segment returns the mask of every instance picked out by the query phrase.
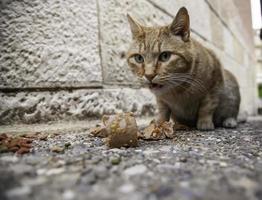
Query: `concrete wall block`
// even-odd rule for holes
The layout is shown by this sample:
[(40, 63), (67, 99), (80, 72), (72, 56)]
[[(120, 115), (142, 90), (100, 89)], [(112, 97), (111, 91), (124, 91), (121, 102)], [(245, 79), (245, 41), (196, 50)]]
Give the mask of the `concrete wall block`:
[(223, 16), (222, 11), (223, 13), (223, 7), (227, 7), (222, 5), (226, 5), (221, 3), (223, 2), (220, 0), (203, 0), (206, 1), (207, 4), (211, 5), (220, 16)]
[(69, 0), (65, 1), (61, 0), (45, 0), (47, 1), (37, 0), (33, 1), (29, 0), (14, 0), (0, 1), (0, 87), (4, 88), (49, 87), (66, 87), (85, 86), (89, 84), (100, 85), (102, 80), (101, 69), (98, 46), (98, 28), (96, 2), (95, 0)]
[(109, 0), (105, 1), (101, 0), (99, 2), (101, 33), (102, 61), (103, 70), (104, 78), (105, 83), (111, 83), (132, 84), (137, 83), (136, 77), (132, 74), (126, 63), (125, 53), (129, 46), (131, 39), (131, 34), (128, 23), (126, 15), (128, 13), (135, 18), (141, 23), (148, 26), (155, 25), (163, 25), (168, 24), (172, 19), (146, 1), (142, 0)]
[(233, 42), (234, 52), (234, 56), (237, 62), (243, 66), (244, 68), (244, 50), (240, 42), (236, 39), (234, 39)]
[(224, 50), (224, 44), (225, 46), (224, 37), (224, 31), (223, 33), (224, 28), (223, 25), (217, 16), (212, 12), (210, 12), (210, 21), (212, 36), (211, 34), (212, 40), (212, 42), (219, 48), (223, 50)]
[(125, 88), (121, 89), (90, 90), (75, 90), (71, 92), (67, 91), (47, 92), (31, 92), (9, 93), (0, 93), (0, 124), (17, 123), (33, 123), (53, 120), (66, 119), (84, 119), (94, 117), (100, 117), (104, 114), (112, 114), (118, 112), (133, 112), (137, 115), (153, 115), (156, 111), (156, 104), (154, 96), (146, 89), (134, 89)]
[(240, 41), (241, 45), (248, 49), (247, 53), (252, 54), (253, 50), (253, 36), (251, 32), (251, 27), (250, 22), (251, 24), (250, 13), (251, 11), (250, 6), (250, 2), (245, 0), (236, 0), (232, 1), (224, 0), (206, 0), (207, 3), (213, 7), (213, 8), (219, 16), (219, 19), (225, 23), (227, 24), (223, 26), (230, 30), (230, 33)]
[(234, 57), (234, 47), (233, 42), (234, 44), (234, 38), (230, 31), (225, 27), (223, 27), (223, 31), (224, 45), (224, 49), (226, 53), (233, 57)]

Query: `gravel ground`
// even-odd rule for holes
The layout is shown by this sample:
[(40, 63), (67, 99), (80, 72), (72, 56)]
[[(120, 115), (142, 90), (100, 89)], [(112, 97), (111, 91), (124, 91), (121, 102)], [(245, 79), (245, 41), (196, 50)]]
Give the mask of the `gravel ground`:
[[(53, 199), (57, 200), (84, 199), (93, 200), (107, 199), (136, 200), (145, 199), (154, 200), (158, 199), (199, 200), (208, 199), (239, 200), (250, 199), (248, 200), (262, 199), (262, 121), (253, 121), (241, 125), (236, 129), (217, 129), (216, 131), (202, 132), (197, 131), (177, 132), (177, 137), (173, 140), (151, 141), (139, 141), (139, 147), (135, 148), (108, 149), (100, 138), (89, 137), (89, 131), (68, 131), (53, 135), (46, 141), (34, 141), (32, 152), (22, 156), (16, 156), (11, 153), (0, 154), (0, 199), (35, 199), (40, 200)], [(50, 151), (56, 146), (62, 147), (64, 151), (57, 153)]]

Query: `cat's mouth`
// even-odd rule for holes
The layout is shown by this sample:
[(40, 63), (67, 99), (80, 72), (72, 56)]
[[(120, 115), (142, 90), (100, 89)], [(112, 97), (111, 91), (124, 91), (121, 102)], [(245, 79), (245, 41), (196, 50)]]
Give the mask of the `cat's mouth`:
[(165, 86), (158, 84), (154, 83), (150, 83), (149, 86), (149, 88), (155, 90), (161, 89)]

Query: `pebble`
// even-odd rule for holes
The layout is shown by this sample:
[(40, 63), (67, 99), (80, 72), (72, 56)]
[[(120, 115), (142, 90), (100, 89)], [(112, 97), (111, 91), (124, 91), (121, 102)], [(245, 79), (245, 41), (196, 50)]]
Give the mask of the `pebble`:
[(63, 194), (63, 199), (66, 200), (71, 200), (75, 198), (75, 193), (71, 190), (66, 190)]
[(229, 165), (225, 162), (221, 162), (218, 164), (222, 167), (227, 167)]
[(187, 162), (187, 158), (185, 157), (180, 157), (179, 160), (181, 162)]
[(10, 166), (10, 168), (14, 173), (22, 175), (20, 174), (29, 174), (33, 172), (33, 167), (31, 165), (21, 164), (16, 164), (18, 165), (14, 165)]
[(118, 190), (120, 191), (118, 192), (125, 193), (130, 193), (134, 191), (135, 190), (135, 186), (132, 184), (125, 184), (121, 186), (120, 186)]
[(52, 146), (50, 150), (55, 153), (63, 153), (64, 152), (64, 148), (57, 146), (53, 146), (53, 148)]
[(42, 162), (44, 162), (42, 157), (38, 157), (34, 155), (28, 155), (25, 159), (26, 163), (33, 166), (38, 164)]
[(157, 188), (158, 189), (154, 192), (159, 199), (161, 199), (171, 195), (173, 193), (173, 189), (172, 187), (164, 186), (159, 186), (161, 187)]
[(80, 179), (80, 174), (78, 173), (63, 173), (56, 177), (56, 181), (58, 185), (62, 185), (66, 188), (72, 188), (75, 184), (76, 186), (77, 181)]
[(90, 173), (85, 175), (81, 177), (81, 183), (83, 183), (85, 185), (94, 184), (96, 181), (96, 176), (94, 172), (92, 172)]
[(65, 168), (54, 168), (52, 169), (48, 170), (44, 173), (48, 176), (57, 175), (63, 173), (65, 170)]
[(121, 161), (121, 157), (118, 155), (113, 155), (115, 156), (111, 156), (109, 159), (112, 165), (118, 165)]
[(71, 145), (71, 143), (69, 142), (65, 143), (64, 146), (65, 148), (69, 148)]
[(104, 179), (108, 177), (108, 169), (106, 167), (102, 166), (96, 166), (94, 170), (96, 177), (101, 178), (99, 179)]
[(145, 156), (149, 156), (159, 153), (159, 151), (154, 149), (145, 149), (147, 150), (143, 151), (143, 153)]
[(22, 196), (29, 195), (32, 191), (32, 189), (30, 187), (26, 186), (21, 186), (23, 187), (18, 187), (10, 190), (8, 191), (7, 191), (6, 195), (10, 198), (18, 197), (16, 198), (18, 198)]
[(128, 176), (140, 175), (141, 174), (145, 173), (147, 171), (147, 167), (145, 165), (139, 164), (141, 165), (136, 165), (131, 167), (124, 170), (124, 174)]
[(11, 156), (4, 156), (0, 158), (0, 159), (2, 162), (6, 162), (15, 163), (19, 161), (19, 158), (17, 156), (13, 155)]
[(152, 161), (159, 164), (160, 163), (162, 162), (158, 159), (154, 158)]
[(159, 151), (164, 152), (171, 152), (172, 148), (171, 146), (167, 145), (165, 146), (163, 146), (159, 148)]
[(46, 177), (38, 176), (37, 178), (33, 177), (35, 178), (25, 179), (23, 179), (22, 182), (23, 185), (32, 186), (42, 185), (43, 184), (47, 182), (47, 178)]

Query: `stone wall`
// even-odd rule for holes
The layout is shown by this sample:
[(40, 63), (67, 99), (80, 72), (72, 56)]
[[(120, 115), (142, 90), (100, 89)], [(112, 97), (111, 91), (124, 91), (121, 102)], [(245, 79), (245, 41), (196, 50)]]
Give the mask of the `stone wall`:
[(0, 124), (17, 123), (31, 123), (54, 120), (67, 119), (84, 119), (92, 117), (98, 117), (105, 113), (112, 113), (122, 111), (132, 111), (139, 115), (155, 114), (155, 100), (153, 96), (148, 90), (139, 88), (137, 80), (131, 73), (126, 64), (125, 53), (131, 38), (126, 16), (129, 13), (143, 23), (150, 25), (160, 25), (169, 24), (179, 8), (184, 5), (188, 8), (191, 18), (192, 36), (214, 50), (222, 62), (224, 66), (235, 74), (240, 82), (242, 98), (241, 110), (254, 115), (256, 111), (256, 97), (254, 57), (254, 50), (252, 39), (250, 12), (250, 4), (248, 0), (234, 1), (220, 0), (85, 0), (1, 0), (0, 6)]

